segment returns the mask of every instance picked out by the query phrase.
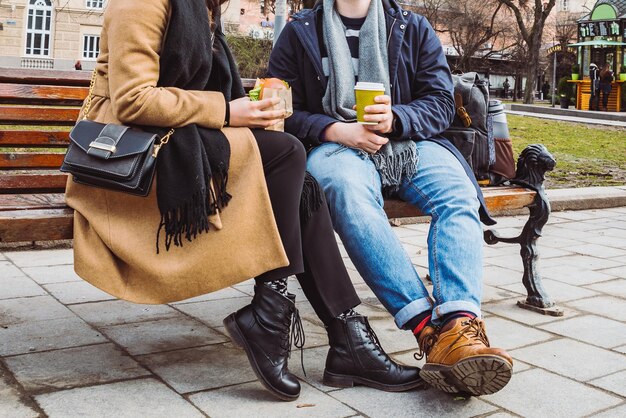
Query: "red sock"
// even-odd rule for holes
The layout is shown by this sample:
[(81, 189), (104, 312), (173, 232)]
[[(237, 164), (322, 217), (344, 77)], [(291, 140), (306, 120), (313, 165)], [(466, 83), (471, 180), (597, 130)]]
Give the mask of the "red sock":
[(423, 319), (412, 331), (415, 336), (417, 337), (430, 321), (432, 317), (433, 316), (429, 315)]
[(474, 313), (466, 311), (456, 311), (445, 315), (441, 324), (442, 327), (451, 321), (458, 318), (463, 317), (467, 317), (473, 319), (477, 317)]

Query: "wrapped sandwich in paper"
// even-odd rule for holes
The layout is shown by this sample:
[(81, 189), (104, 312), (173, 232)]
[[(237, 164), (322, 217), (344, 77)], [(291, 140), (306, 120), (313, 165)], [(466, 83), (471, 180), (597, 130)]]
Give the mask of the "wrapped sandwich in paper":
[[(254, 101), (264, 99), (276, 97), (281, 98), (281, 101), (271, 109), (275, 110), (285, 110), (286, 116), (287, 118), (293, 114), (292, 97), (291, 89), (286, 81), (275, 78), (266, 78), (264, 79), (257, 79), (255, 86), (249, 93), (250, 100)], [(284, 131), (284, 120), (281, 121), (269, 127), (265, 128), (267, 130)]]

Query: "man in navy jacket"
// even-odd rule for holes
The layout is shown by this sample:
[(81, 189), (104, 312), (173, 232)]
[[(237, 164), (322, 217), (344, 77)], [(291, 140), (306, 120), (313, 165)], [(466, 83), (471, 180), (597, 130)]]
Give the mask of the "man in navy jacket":
[[(286, 131), (298, 137), (309, 150), (307, 168), (324, 189), (335, 227), (359, 273), (394, 317), (398, 328), (410, 330), (415, 334), (421, 355), (426, 355), (426, 363), (421, 372), (422, 378), (447, 393), (466, 392), (475, 395), (494, 393), (506, 385), (511, 377), (512, 360), (506, 351), (489, 346), (480, 309), (482, 286), (482, 221), (492, 224), (473, 174), (458, 151), (440, 135), (451, 123), (455, 112), (452, 78), (440, 43), (433, 29), (424, 17), (402, 9), (392, 0), (322, 0), (312, 9), (297, 13), (282, 32), (270, 57), (269, 73), (288, 82), (292, 89), (294, 114), (284, 122)], [(383, 208), (383, 195), (392, 194), (414, 205), (432, 218), (428, 240), (429, 273), (434, 287), (431, 297), (418, 275), (409, 256), (390, 226)], [(386, 94), (376, 97), (376, 104), (365, 107), (367, 124), (356, 123), (352, 108), (355, 98), (346, 93), (356, 80), (384, 83)], [(390, 164), (402, 168), (401, 175), (391, 174)]]

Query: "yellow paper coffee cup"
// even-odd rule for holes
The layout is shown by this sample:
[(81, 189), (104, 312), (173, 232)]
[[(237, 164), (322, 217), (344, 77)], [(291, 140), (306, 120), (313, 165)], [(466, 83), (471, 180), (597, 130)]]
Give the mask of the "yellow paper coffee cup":
[(375, 125), (377, 122), (366, 122), (363, 118), (365, 113), (363, 109), (367, 106), (375, 104), (374, 98), (385, 93), (383, 83), (363, 82), (357, 82), (354, 88), (355, 92), (357, 119), (358, 123)]

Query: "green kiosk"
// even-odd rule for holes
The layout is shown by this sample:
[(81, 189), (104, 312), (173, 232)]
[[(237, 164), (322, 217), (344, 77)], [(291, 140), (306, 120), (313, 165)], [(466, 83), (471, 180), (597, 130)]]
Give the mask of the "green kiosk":
[(600, 68), (608, 62), (615, 75), (607, 109), (609, 111), (621, 111), (626, 109), (622, 109), (622, 90), (626, 77), (626, 0), (598, 0), (594, 6), (591, 13), (578, 21), (578, 42), (568, 46), (578, 47), (578, 61), (581, 71), (581, 79), (570, 82), (578, 83), (576, 109), (589, 110), (590, 89), (591, 85), (589, 77), (589, 64), (594, 63)]

